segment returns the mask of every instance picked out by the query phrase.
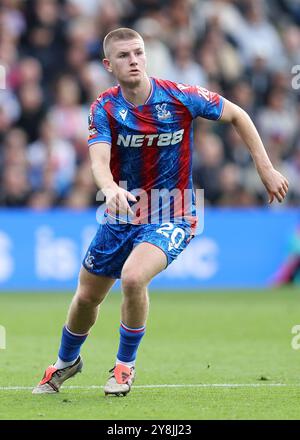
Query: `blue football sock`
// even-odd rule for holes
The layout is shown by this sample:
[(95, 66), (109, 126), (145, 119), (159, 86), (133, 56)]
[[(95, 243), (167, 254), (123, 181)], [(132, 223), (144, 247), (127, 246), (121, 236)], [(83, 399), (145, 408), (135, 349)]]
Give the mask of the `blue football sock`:
[(64, 325), (62, 333), (61, 343), (58, 355), (59, 359), (65, 362), (69, 362), (77, 359), (79, 355), (81, 346), (87, 338), (88, 334), (81, 335), (73, 333)]
[(117, 355), (117, 359), (123, 363), (133, 363), (134, 360), (135, 362), (137, 350), (142, 338), (145, 333), (145, 326), (137, 328), (131, 328), (127, 326), (121, 321), (120, 330), (120, 340), (119, 347)]

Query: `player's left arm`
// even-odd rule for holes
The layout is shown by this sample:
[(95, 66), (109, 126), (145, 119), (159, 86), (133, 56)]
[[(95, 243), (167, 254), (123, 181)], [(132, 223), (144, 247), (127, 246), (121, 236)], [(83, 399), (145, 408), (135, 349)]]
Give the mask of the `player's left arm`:
[(224, 100), (224, 105), (222, 114), (219, 120), (232, 123), (235, 128), (248, 148), (253, 159), (257, 170), (260, 177), (269, 195), (269, 203), (272, 203), (275, 197), (279, 202), (283, 201), (287, 193), (289, 184), (286, 178), (274, 168), (269, 158), (256, 128), (250, 117), (243, 109), (231, 102), (223, 98)]

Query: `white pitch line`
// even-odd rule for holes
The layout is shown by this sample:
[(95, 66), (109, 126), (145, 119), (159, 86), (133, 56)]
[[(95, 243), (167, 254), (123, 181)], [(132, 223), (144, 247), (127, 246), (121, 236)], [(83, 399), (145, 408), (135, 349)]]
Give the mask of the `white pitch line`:
[[(142, 385), (137, 385), (132, 387), (135, 389), (146, 389), (169, 388), (248, 388), (271, 387), (296, 387), (300, 386), (300, 383), (294, 384), (272, 383), (258, 383), (238, 384), (234, 383), (230, 384), (214, 383), (216, 384), (164, 384)], [(32, 390), (34, 387), (24, 386), (9, 386), (5, 387), (0, 385), (0, 391), (11, 391)], [(94, 389), (103, 389), (103, 386), (93, 385), (89, 386), (62, 386), (62, 389), (81, 389), (85, 390)]]

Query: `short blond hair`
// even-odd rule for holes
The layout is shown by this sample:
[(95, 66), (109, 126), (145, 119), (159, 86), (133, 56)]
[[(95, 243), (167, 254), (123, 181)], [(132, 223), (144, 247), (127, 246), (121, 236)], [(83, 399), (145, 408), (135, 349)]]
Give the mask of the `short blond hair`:
[(128, 28), (118, 28), (108, 33), (105, 37), (103, 43), (103, 48), (104, 56), (107, 57), (109, 56), (109, 46), (111, 42), (116, 41), (126, 40), (137, 39), (141, 39), (143, 42), (143, 39), (139, 33), (132, 29)]

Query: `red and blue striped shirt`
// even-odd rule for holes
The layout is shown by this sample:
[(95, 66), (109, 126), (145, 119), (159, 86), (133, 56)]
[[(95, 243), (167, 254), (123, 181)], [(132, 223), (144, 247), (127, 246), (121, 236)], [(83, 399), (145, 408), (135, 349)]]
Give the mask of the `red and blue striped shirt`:
[(153, 190), (164, 190), (171, 191), (176, 189), (183, 194), (184, 190), (193, 190), (192, 174), (193, 120), (199, 116), (207, 119), (218, 120), (221, 116), (224, 103), (224, 98), (199, 86), (191, 86), (154, 78), (150, 78), (151, 82), (151, 92), (147, 100), (143, 105), (135, 106), (124, 98), (120, 86), (115, 86), (103, 92), (91, 106), (89, 118), (89, 146), (99, 142), (104, 142), (111, 145), (111, 159), (110, 166), (115, 183), (126, 182), (128, 191), (138, 194), (138, 189), (142, 189), (149, 194)]

